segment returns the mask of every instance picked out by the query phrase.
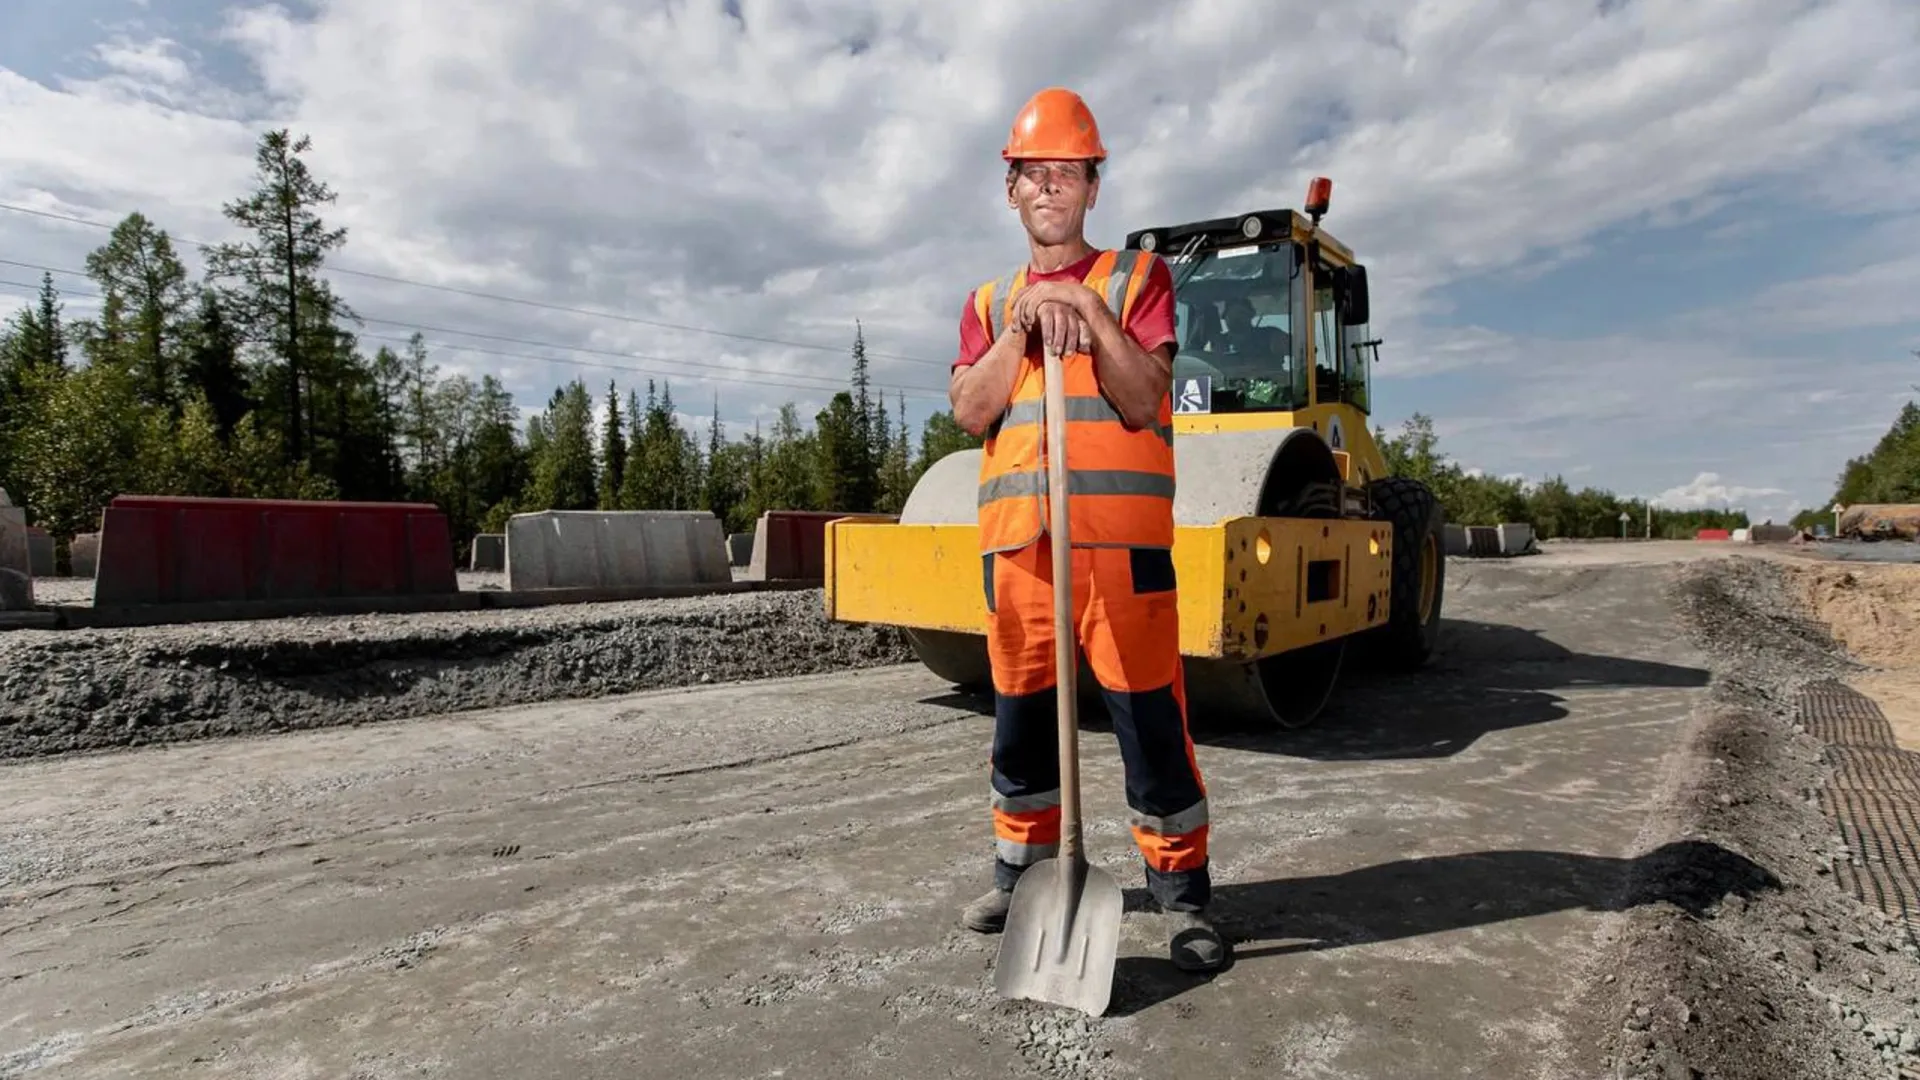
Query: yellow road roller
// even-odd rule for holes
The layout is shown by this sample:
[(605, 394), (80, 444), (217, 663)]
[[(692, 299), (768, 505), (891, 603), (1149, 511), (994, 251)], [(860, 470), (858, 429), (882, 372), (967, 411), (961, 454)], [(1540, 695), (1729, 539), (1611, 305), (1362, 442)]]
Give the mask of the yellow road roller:
[[(1303, 213), (1284, 208), (1133, 231), (1126, 248), (1159, 253), (1174, 272), (1179, 340), (1172, 387), (1176, 454), (1175, 546), (1181, 642), (1192, 714), (1197, 724), (1299, 727), (1322, 711), (1351, 648), (1392, 669), (1417, 669), (1435, 649), (1444, 589), (1443, 507), (1424, 483), (1390, 474), (1369, 427), (1371, 370), (1380, 342), (1370, 336), (1367, 273), (1348, 248), (1320, 227), (1332, 185), (1321, 177), (1311, 183)], [(825, 604), (834, 621), (900, 626), (925, 667), (965, 691), (992, 691), (983, 630), (987, 616), (977, 530), (978, 449), (944, 456), (925, 471), (895, 521), (850, 518), (829, 523), (825, 540)]]

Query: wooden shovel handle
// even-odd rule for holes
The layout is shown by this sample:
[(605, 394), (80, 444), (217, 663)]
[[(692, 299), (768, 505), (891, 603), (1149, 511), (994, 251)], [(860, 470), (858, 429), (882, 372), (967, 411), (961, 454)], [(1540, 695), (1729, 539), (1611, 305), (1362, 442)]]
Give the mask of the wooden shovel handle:
[(1061, 354), (1049, 348), (1044, 355), (1046, 450), (1049, 472), (1048, 495), (1053, 579), (1060, 783), (1063, 814), (1060, 857), (1064, 866), (1083, 860), (1079, 765), (1077, 751), (1077, 652), (1073, 618), (1072, 571), (1069, 529), (1065, 393)]

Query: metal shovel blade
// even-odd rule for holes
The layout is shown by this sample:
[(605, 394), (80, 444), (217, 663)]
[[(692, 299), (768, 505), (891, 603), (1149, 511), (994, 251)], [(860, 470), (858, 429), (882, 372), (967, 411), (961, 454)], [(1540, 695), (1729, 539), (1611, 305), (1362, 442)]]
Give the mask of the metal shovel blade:
[(1020, 876), (1012, 895), (995, 970), (995, 986), (1002, 997), (1048, 1002), (1100, 1017), (1110, 1004), (1124, 906), (1121, 888), (1110, 874), (1079, 859), (1057, 858), (1036, 863)]

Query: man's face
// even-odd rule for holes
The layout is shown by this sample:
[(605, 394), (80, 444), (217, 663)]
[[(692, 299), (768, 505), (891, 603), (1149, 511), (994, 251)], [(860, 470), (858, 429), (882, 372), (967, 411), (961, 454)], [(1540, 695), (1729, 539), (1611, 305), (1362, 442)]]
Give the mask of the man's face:
[(1031, 160), (1019, 163), (1009, 180), (1008, 193), (1009, 205), (1018, 210), (1023, 225), (1038, 243), (1052, 246), (1070, 242), (1081, 235), (1087, 213), (1096, 203), (1099, 181), (1088, 180), (1087, 162)]

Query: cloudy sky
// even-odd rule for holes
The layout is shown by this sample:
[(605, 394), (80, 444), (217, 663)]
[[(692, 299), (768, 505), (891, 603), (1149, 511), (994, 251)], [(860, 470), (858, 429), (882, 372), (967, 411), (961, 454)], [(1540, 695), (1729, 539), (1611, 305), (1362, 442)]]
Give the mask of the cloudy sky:
[[(40, 266), (77, 271), (106, 232), (60, 218), (110, 223), (136, 208), (188, 241), (230, 237), (219, 205), (248, 191), (258, 135), (278, 125), (312, 137), (311, 167), (340, 195), (328, 219), (351, 230), (333, 281), (362, 317), (368, 350), (424, 327), (443, 368), (495, 373), (532, 409), (561, 381), (669, 379), (683, 412), (719, 411), (733, 433), (792, 399), (810, 416), (845, 379), (855, 320), (863, 322), (878, 384), (905, 392), (911, 422), (945, 406), (945, 378), (965, 290), (1025, 256), (1017, 219), (1003, 206), (998, 148), (1021, 101), (1050, 83), (1078, 88), (1095, 107), (1112, 156), (1091, 239), (1117, 246), (1129, 228), (1299, 203), (1312, 175), (1335, 179), (1330, 228), (1369, 261), (1381, 351), (1375, 419), (1391, 429), (1415, 409), (1434, 415), (1444, 451), (1488, 473), (1564, 477), (1680, 506), (1731, 503), (1777, 519), (1825, 499), (1844, 459), (1871, 446), (1920, 379), (1920, 6), (1908, 0), (1432, 0), (948, 3), (901, 0), (321, 0), (261, 6), (203, 0), (5, 0), (0, 42), (0, 281), (36, 283)], [(0, 315), (23, 299), (21, 288), (0, 287)], [(55, 274), (61, 288), (91, 292), (85, 279)]]

